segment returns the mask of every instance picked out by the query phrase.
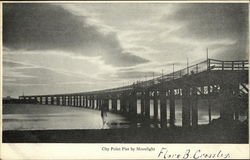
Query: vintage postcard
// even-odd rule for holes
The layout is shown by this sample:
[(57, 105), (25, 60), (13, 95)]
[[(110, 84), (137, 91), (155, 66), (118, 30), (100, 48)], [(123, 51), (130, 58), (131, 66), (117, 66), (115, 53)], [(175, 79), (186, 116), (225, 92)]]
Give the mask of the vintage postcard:
[(1, 159), (249, 159), (249, 65), (249, 3), (244, 1), (238, 2), (212, 2), (145, 1), (65, 1), (9, 2), (1, 2), (2, 34), (1, 58), (2, 62), (2, 128)]

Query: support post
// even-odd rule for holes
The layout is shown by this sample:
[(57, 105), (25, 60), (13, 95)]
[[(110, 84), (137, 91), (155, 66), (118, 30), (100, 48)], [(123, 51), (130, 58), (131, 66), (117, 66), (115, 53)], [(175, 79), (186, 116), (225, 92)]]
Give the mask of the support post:
[(88, 97), (86, 95), (85, 100), (85, 108), (89, 107), (88, 106)]
[(100, 110), (102, 105), (102, 101), (101, 97), (99, 98), (98, 99), (98, 110)]
[(68, 96), (68, 106), (71, 106), (71, 96)]
[(92, 108), (92, 97), (90, 97), (89, 100), (89, 108), (93, 109)]
[(35, 97), (36, 103), (37, 104), (39, 104), (39, 99), (38, 101), (39, 97)]
[(71, 96), (69, 96), (70, 102), (70, 106), (73, 106), (73, 97)]
[(83, 100), (81, 94), (79, 97), (79, 106), (82, 107), (82, 102)]
[(97, 105), (98, 101), (96, 97), (94, 100), (94, 109), (97, 109), (97, 107), (98, 103)]
[(120, 99), (120, 106), (121, 112), (125, 112), (126, 110), (126, 99), (125, 101), (126, 98), (124, 94)]
[(54, 105), (54, 96), (51, 96), (51, 105)]
[(87, 97), (83, 96), (83, 107), (86, 107), (87, 101), (86, 103), (86, 98)]
[(45, 104), (48, 105), (48, 97), (45, 97)]
[(117, 99), (116, 98), (112, 98), (112, 109), (113, 111), (117, 111)]
[(220, 115), (221, 119), (226, 121), (228, 120), (232, 120), (233, 118), (233, 111), (232, 102), (233, 96), (233, 92), (231, 84), (227, 83), (225, 83), (221, 85), (221, 89), (220, 100), (222, 104), (220, 110)]
[(39, 100), (40, 98), (39, 104), (42, 104), (42, 97), (39, 97)]
[(65, 99), (65, 106), (68, 106), (68, 96), (66, 94)]
[(75, 103), (74, 96), (71, 96), (71, 106), (74, 106)]
[(95, 97), (94, 102), (94, 109), (97, 109), (98, 105), (98, 101), (97, 97)]
[(96, 108), (95, 107), (95, 100), (93, 96), (92, 101), (92, 109)]
[(76, 101), (75, 106), (78, 107), (79, 101), (79, 97), (80, 96), (76, 95), (75, 98)]
[(155, 90), (154, 93), (154, 119), (157, 120), (158, 116), (158, 100), (157, 95), (158, 97), (157, 92), (157, 90)]
[(77, 104), (77, 96), (74, 95), (74, 105), (76, 108)]
[(86, 104), (87, 108), (90, 108), (90, 98), (88, 97), (86, 98), (87, 106)]
[(170, 102), (170, 127), (174, 127), (175, 125), (175, 100), (174, 89), (170, 89), (169, 104)]
[(80, 107), (81, 101), (79, 100), (81, 100), (79, 95), (76, 96), (77, 101), (76, 106), (79, 107)]
[(79, 107), (80, 105), (80, 96), (78, 95), (76, 99), (77, 99), (77, 103), (76, 106)]
[(136, 93), (134, 92), (133, 91), (129, 97), (129, 110), (130, 114), (135, 115), (136, 115), (137, 108), (137, 104), (136, 99), (137, 101)]
[(86, 97), (82, 96), (81, 95), (82, 99), (82, 107), (86, 106), (85, 105), (85, 99), (84, 98)]
[(160, 114), (161, 121), (161, 125), (162, 129), (164, 127), (166, 127), (166, 121), (167, 123), (166, 115), (167, 117), (166, 102), (166, 93), (165, 91), (161, 91), (160, 94), (160, 107), (161, 113), (160, 111), (161, 115)]
[(75, 107), (77, 102), (76, 97), (74, 94), (73, 99), (73, 103), (74, 101), (73, 106)]
[(145, 100), (144, 95), (142, 95), (141, 102), (141, 115), (143, 115), (144, 117), (145, 113)]
[(79, 94), (78, 99), (78, 107), (81, 107), (81, 96)]
[(89, 108), (92, 108), (92, 98), (90, 96), (89, 101)]
[(144, 94), (145, 99), (144, 97), (145, 101), (145, 118), (149, 120), (150, 118), (150, 102), (149, 91), (145, 91), (145, 96)]
[(65, 106), (66, 104), (66, 97), (64, 96), (62, 96), (62, 105)]
[(98, 110), (102, 110), (102, 108), (104, 104), (103, 100), (103, 96), (100, 96), (99, 99), (99, 106)]
[(190, 88), (187, 86), (185, 86), (182, 91), (182, 127), (186, 128), (189, 127), (190, 127)]
[(93, 106), (93, 101), (91, 96), (90, 101), (90, 107), (92, 110)]
[(240, 95), (239, 91), (240, 93), (239, 87), (239, 83), (236, 83), (233, 88), (234, 90), (234, 95), (232, 101), (233, 101), (232, 106), (233, 104), (234, 116), (234, 120), (239, 120), (240, 108), (242, 107), (240, 107), (242, 102), (239, 100), (239, 93)]
[(192, 90), (192, 99), (191, 97), (192, 101), (191, 99), (192, 107), (192, 125), (193, 127), (197, 127), (198, 125), (198, 105), (197, 107), (198, 99), (196, 87), (193, 87)]
[(211, 99), (212, 101), (211, 96), (210, 87), (209, 85), (208, 94), (208, 112), (209, 124), (210, 124), (212, 120), (211, 119)]
[(59, 105), (59, 96), (56, 96), (56, 105)]

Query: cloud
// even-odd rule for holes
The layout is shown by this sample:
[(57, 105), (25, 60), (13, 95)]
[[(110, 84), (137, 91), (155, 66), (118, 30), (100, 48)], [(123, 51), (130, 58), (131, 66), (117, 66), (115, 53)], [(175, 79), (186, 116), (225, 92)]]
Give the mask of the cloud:
[(17, 68), (28, 67), (32, 67), (32, 66), (27, 64), (19, 63), (13, 61), (7, 60), (5, 59), (3, 62), (4, 69), (5, 68)]
[(3, 80), (5, 85), (5, 82), (9, 82), (13, 83), (16, 82), (16, 79), (29, 79), (34, 77), (32, 75), (28, 75), (21, 72), (16, 71), (20, 69), (29, 69), (35, 67), (32, 65), (26, 64), (4, 59), (3, 62)]
[[(19, 72), (24, 74), (25, 75), (32, 75), (32, 77), (28, 79), (24, 79), (21, 77), (17, 78), (16, 81), (17, 84), (38, 84), (49, 84), (62, 83), (76, 81), (83, 81), (84, 79), (85, 78), (80, 78), (69, 75), (68, 75), (51, 70), (44, 68), (36, 67), (38, 68), (32, 67), (34, 68), (25, 69), (27, 68), (20, 69), (16, 69), (16, 72)], [(13, 76), (15, 76), (14, 74)]]
[(3, 61), (3, 75), (4, 85), (8, 84), (23, 85), (40, 85), (59, 84), (81, 82), (92, 82), (97, 79), (86, 76), (82, 74), (71, 72), (65, 70), (61, 70), (56, 68), (51, 68), (47, 66), (42, 66), (36, 65), (5, 59)]
[(112, 32), (106, 34), (99, 32), (97, 27), (88, 24), (85, 16), (77, 16), (69, 12), (60, 6), (51, 4), (3, 4), (3, 45), (5, 47), (17, 50), (61, 50), (70, 53), (87, 56), (101, 56), (106, 63), (116, 66), (128, 66), (148, 62), (148, 60), (124, 51), (119, 42), (116, 33)]
[(179, 37), (179, 39), (188, 39), (192, 44), (192, 40), (196, 41), (205, 42), (209, 46), (209, 43), (220, 40), (229, 39), (236, 42), (234, 45), (230, 44), (228, 48), (224, 48), (223, 44), (218, 45), (214, 44), (210, 47), (215, 49), (215, 46), (221, 47), (220, 53), (215, 53), (217, 58), (225, 58), (230, 59), (235, 57), (235, 54), (240, 54), (240, 57), (248, 57), (248, 4), (232, 3), (213, 3), (209, 4), (205, 3), (200, 4), (199, 3), (195, 4), (191, 4), (179, 5), (177, 10), (173, 14), (161, 17), (165, 23), (173, 22), (182, 24), (182, 27), (172, 32), (171, 36)]
[(161, 75), (161, 73), (155, 72), (151, 72), (135, 71), (121, 71), (119, 72), (115, 75), (118, 75), (116, 76), (122, 79), (141, 79), (145, 80), (145, 77), (153, 77), (153, 75), (156, 77)]
[(158, 76), (173, 72), (173, 65), (175, 71), (186, 67), (188, 58), (190, 65), (203, 61), (206, 57), (206, 48), (209, 47), (209, 58), (226, 60), (243, 59), (248, 58), (248, 4), (228, 3), (179, 3), (137, 3), (95, 3), (73, 4), (24, 4), (4, 4), (3, 35), (4, 48), (3, 61), (3, 95), (21, 95), (23, 91), (27, 94), (41, 94), (81, 92), (116, 87), (147, 79)]
[(213, 3), (209, 4), (191, 4), (179, 5), (179, 9), (173, 14), (166, 17), (165, 21), (178, 21), (187, 24), (180, 30), (182, 31), (179, 35), (184, 37), (187, 36), (196, 38), (201, 39), (219, 38), (223, 38), (226, 36), (231, 36), (235, 37), (236, 36), (245, 34), (248, 29), (248, 4), (224, 4)]

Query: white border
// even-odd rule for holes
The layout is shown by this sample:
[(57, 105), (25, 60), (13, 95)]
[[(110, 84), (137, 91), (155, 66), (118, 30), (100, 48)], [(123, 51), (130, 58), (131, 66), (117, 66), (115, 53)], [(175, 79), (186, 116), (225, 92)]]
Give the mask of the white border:
[[(182, 153), (189, 149), (194, 152), (200, 149), (205, 153), (215, 153), (219, 151), (217, 150), (222, 150), (223, 153), (230, 153), (229, 159), (249, 159), (249, 144), (175, 144), (171, 143), (161, 144), (157, 144), (153, 143), (149, 144), (141, 143), (137, 144), (127, 143), (76, 143), (74, 144), (70, 143), (64, 144), (66, 143), (1, 143), (0, 150), (1, 154), (0, 159), (67, 159), (164, 159), (164, 157), (157, 157), (162, 147), (167, 147), (170, 152)], [(249, 3), (249, 1), (241, 0), (239, 1), (34, 1), (36, 2), (28, 1), (10, 1), (0, 2), (0, 10), (2, 11), (2, 3), (69, 3)], [(103, 151), (101, 147), (108, 147), (106, 148), (117, 147), (151, 147), (155, 148), (155, 151), (139, 151), (135, 152), (131, 151)], [(0, 61), (2, 62), (2, 18), (0, 24), (1, 28), (0, 53)], [(1, 120), (0, 125), (2, 126), (2, 108), (1, 106), (0, 115)], [(2, 98), (2, 87), (0, 90), (0, 98)], [(1, 67), (0, 75), (2, 76), (2, 63), (0, 69)], [(217, 157), (215, 158), (207, 158), (210, 159), (220, 159)], [(1, 77), (0, 82), (2, 86), (2, 79)], [(2, 13), (0, 11), (0, 17), (2, 17)], [(2, 107), (2, 100), (0, 104)], [(0, 139), (2, 141), (2, 135)], [(172, 157), (167, 159), (173, 159)], [(2, 132), (2, 128), (0, 129)], [(183, 159), (182, 157), (179, 159)]]
[(92, 0), (94, 1), (5, 1), (0, 3), (69, 3), (67, 4), (72, 3), (104, 3), (102, 4), (107, 3), (248, 3), (250, 2), (246, 0), (230, 1), (232, 0), (224, 1), (226, 0), (210, 1), (198, 1), (194, 0), (188, 1), (171, 1), (163, 1), (165, 0), (159, 1), (121, 1), (117, 0), (103, 1), (96, 1)]

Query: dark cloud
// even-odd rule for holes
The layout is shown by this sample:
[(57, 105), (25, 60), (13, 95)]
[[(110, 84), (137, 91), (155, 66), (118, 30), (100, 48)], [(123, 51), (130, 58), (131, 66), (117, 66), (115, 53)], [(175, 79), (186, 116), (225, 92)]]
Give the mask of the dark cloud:
[[(163, 17), (164, 22), (174, 21), (180, 22), (186, 25), (185, 26), (174, 32), (172, 34), (185, 38), (190, 38), (201, 41), (209, 41), (225, 39), (232, 39), (237, 41), (235, 45), (229, 49), (233, 49), (232, 53), (239, 54), (243, 55), (243, 57), (248, 57), (248, 4), (246, 3), (221, 3), (223, 4), (215, 3), (206, 4), (208, 3), (203, 3), (201, 4), (182, 4), (178, 6), (178, 10), (173, 14), (168, 16)], [(225, 52), (220, 56), (227, 56), (232, 55)], [(232, 58), (231, 56), (228, 58)]]
[(246, 43), (245, 48), (241, 47), (243, 46), (243, 44), (239, 44), (239, 42), (235, 43), (237, 44), (225, 45), (213, 45), (209, 47), (211, 51), (209, 51), (213, 53), (213, 58), (223, 60), (228, 60), (228, 57), (230, 57), (230, 60), (242, 60), (247, 59), (249, 58), (247, 45)]
[(86, 17), (80, 17), (72, 14), (58, 5), (44, 4), (3, 4), (3, 43), (5, 47), (17, 50), (19, 49), (32, 50), (61, 50), (81, 55), (90, 56), (97, 56), (101, 55), (105, 62), (112, 65), (121, 66), (129, 66), (147, 62), (147, 60), (129, 53), (124, 53), (115, 33), (105, 34), (100, 33), (97, 28), (86, 23)]
[(200, 4), (190, 4), (180, 5), (178, 11), (172, 15), (165, 17), (166, 21), (171, 20), (183, 22), (187, 23), (184, 29), (186, 28), (185, 32), (181, 32), (180, 35), (203, 39), (216, 38), (225, 38), (225, 36), (231, 36), (235, 37), (241, 35), (245, 35), (248, 30), (248, 4), (239, 4), (235, 3), (231, 4), (223, 3), (224, 4), (214, 3), (209, 4), (205, 3)]

